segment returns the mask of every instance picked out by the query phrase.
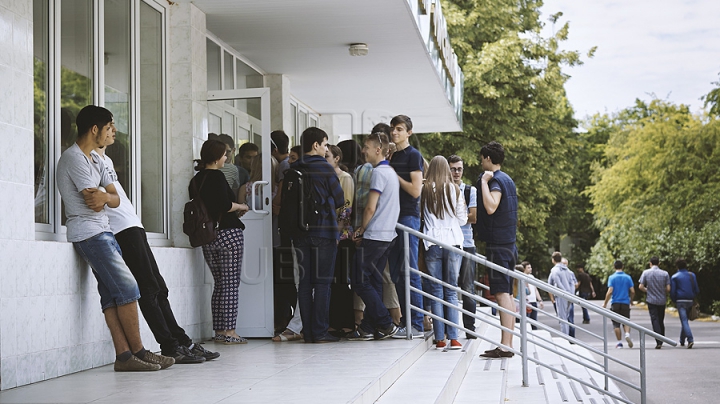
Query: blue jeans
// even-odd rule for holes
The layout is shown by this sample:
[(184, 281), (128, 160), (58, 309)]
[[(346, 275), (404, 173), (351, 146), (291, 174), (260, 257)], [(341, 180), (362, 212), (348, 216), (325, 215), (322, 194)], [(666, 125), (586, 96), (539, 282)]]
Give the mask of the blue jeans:
[(693, 304), (693, 301), (682, 302), (678, 301), (676, 304), (681, 323), (680, 343), (684, 345), (686, 338), (688, 342), (695, 342), (689, 325), (688, 314), (688, 310), (690, 310)]
[(383, 274), (392, 242), (386, 242), (364, 239), (357, 249), (351, 275), (351, 283), (353, 291), (364, 301), (365, 307), (361, 328), (367, 332), (373, 332), (379, 328), (387, 328), (391, 326), (392, 320), (387, 309), (382, 300), (383, 292)]
[(306, 236), (297, 238), (298, 262), (300, 263), (299, 272), (300, 277), (298, 289), (298, 300), (303, 326), (304, 341), (309, 342), (328, 337), (329, 324), (330, 290), (334, 275), (335, 259), (337, 248), (337, 241), (333, 239)]
[(135, 279), (123, 259), (121, 250), (113, 234), (109, 232), (104, 232), (82, 241), (72, 243), (75, 249), (92, 268), (93, 273), (97, 280), (102, 310), (112, 307), (122, 306), (137, 301), (140, 297), (139, 289)]
[[(405, 278), (404, 259), (405, 255), (404, 246), (404, 233), (398, 230), (397, 232), (398, 236), (390, 250), (389, 259), (390, 276), (396, 286), (399, 301), (402, 315), (404, 316), (406, 311), (405, 304), (406, 299), (405, 294)], [(409, 234), (409, 264), (411, 268), (418, 269), (418, 238)], [(398, 223), (416, 230), (420, 229), (420, 218), (412, 216), (402, 216), (398, 218)], [(420, 331), (423, 331), (423, 315), (416, 311), (411, 311), (411, 326)], [(411, 292), (411, 304), (419, 308), (423, 308), (423, 302), (422, 295), (416, 292)], [(422, 288), (421, 278), (419, 274), (410, 273), (410, 285), (418, 289)], [(404, 326), (407, 319), (403, 318), (401, 322)]]
[[(430, 275), (440, 280), (453, 286), (457, 286), (457, 281), (459, 273), (462, 256), (451, 252), (436, 245), (432, 245), (425, 254), (425, 259), (427, 268)], [(458, 307), (458, 300), (456, 291), (440, 285), (434, 282), (425, 280), (424, 285), (424, 290), (436, 297), (442, 299), (454, 307)], [(431, 299), (431, 305), (432, 313), (447, 320), (452, 323), (458, 324), (458, 310)], [(433, 322), (434, 336), (437, 341), (444, 340), (446, 328), (449, 340), (458, 339), (458, 329), (447, 325), (441, 321)]]
[[(582, 307), (583, 318), (583, 322), (589, 322), (590, 320), (589, 313), (587, 309), (588, 308)], [(591, 298), (592, 294), (587, 292), (580, 292), (579, 295), (582, 299), (587, 300)]]
[[(476, 262), (472, 260), (463, 257), (462, 260), (458, 280), (458, 285), (463, 291), (475, 294), (476, 289), (474, 284), (476, 271)], [(477, 301), (467, 296), (462, 296), (463, 305), (463, 309), (472, 313), (476, 313)], [(475, 318), (466, 314), (462, 314), (463, 326), (467, 329), (473, 331), (475, 330)], [(473, 245), (472, 247), (463, 247), (464, 251), (472, 254), (476, 254), (476, 249)]]

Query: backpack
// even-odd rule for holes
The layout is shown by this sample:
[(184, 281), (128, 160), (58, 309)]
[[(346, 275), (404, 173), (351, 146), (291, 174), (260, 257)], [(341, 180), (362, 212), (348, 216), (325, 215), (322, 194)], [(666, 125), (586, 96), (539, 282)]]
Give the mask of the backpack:
[(199, 195), (199, 191), (204, 183), (205, 179), (204, 177), (199, 189), (195, 187), (195, 177), (191, 181), (191, 185), (194, 189), (194, 193), (195, 197), (185, 204), (184, 209), (184, 213), (183, 232), (189, 236), (190, 243), (192, 247), (202, 246), (210, 243), (216, 239), (219, 222), (212, 219), (205, 205)]
[(319, 210), (315, 196), (312, 181), (303, 168), (299, 167), (287, 169), (284, 173), (281, 195), (281, 206), (278, 221), (280, 232), (291, 237), (299, 236), (308, 232), (311, 226), (317, 225), (318, 221)]

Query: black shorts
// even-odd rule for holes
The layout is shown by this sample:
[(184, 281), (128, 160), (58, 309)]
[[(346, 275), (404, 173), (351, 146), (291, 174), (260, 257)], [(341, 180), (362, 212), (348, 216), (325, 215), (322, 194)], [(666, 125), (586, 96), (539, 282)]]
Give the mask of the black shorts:
[[(487, 245), (486, 249), (487, 259), (492, 262), (513, 272), (517, 259), (517, 252), (515, 244), (509, 245)], [(488, 271), (490, 294), (495, 295), (499, 293), (513, 293), (513, 278), (509, 276), (489, 268)]]
[[(627, 318), (629, 319), (630, 317), (630, 308), (629, 304), (618, 303), (615, 303), (611, 304), (611, 311), (617, 314)], [(614, 328), (620, 328), (620, 323), (613, 320), (612, 322)]]

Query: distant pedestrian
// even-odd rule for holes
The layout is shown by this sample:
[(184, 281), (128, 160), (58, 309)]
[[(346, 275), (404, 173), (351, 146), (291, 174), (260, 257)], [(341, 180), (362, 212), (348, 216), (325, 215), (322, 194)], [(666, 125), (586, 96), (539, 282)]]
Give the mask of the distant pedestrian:
[[(622, 261), (618, 260), (613, 264), (616, 272), (608, 278), (608, 290), (602, 307), (605, 308), (610, 300), (611, 304), (611, 310), (615, 313), (630, 319), (630, 309), (635, 293), (632, 278), (623, 271), (623, 265)], [(620, 323), (613, 320), (614, 331), (618, 342), (615, 348), (622, 348)], [(633, 342), (630, 335), (630, 327), (624, 324), (625, 338), (629, 348), (633, 348)]]
[[(544, 309), (544, 305), (542, 297), (539, 291), (536, 286), (528, 283), (526, 287), (527, 289), (527, 303), (535, 308)], [(527, 261), (522, 261), (523, 272), (528, 276), (534, 278), (534, 276), (532, 273), (532, 265)], [(532, 319), (537, 321), (538, 312), (535, 310), (533, 310), (527, 315)], [(533, 324), (531, 326), (532, 330), (537, 330), (537, 326)]]
[[(651, 257), (650, 262), (651, 268), (644, 271), (641, 276), (639, 282), (639, 289), (647, 293), (646, 302), (651, 320), (653, 330), (657, 333), (664, 336), (665, 332), (664, 319), (667, 294), (671, 289), (669, 273), (658, 267), (659, 263), (658, 257)], [(662, 340), (656, 340), (656, 349), (662, 348)]]
[(688, 343), (688, 349), (692, 348), (694, 344), (694, 339), (689, 325), (688, 316), (688, 312), (691, 308), (694, 300), (699, 292), (696, 276), (687, 270), (687, 262), (683, 259), (676, 259), (676, 266), (678, 272), (673, 275), (671, 279), (671, 289), (670, 294), (671, 300), (675, 303), (680, 319), (681, 324), (680, 345), (685, 346), (686, 338)]
[[(595, 299), (596, 295), (592, 281), (590, 275), (585, 272), (583, 265), (577, 265), (576, 269), (577, 269), (578, 290), (578, 294), (582, 299), (587, 300), (591, 297)], [(583, 324), (590, 324), (590, 319), (589, 314), (587, 308), (583, 307), (582, 309), (583, 315)]]
[[(551, 270), (548, 280), (549, 284), (558, 288), (570, 294), (574, 294), (577, 284), (577, 280), (573, 272), (562, 262), (563, 258), (561, 253), (556, 251), (552, 255), (552, 261), (554, 266)], [(550, 298), (556, 306), (557, 314), (559, 318), (568, 322), (574, 325), (574, 304), (563, 297), (555, 296), (550, 293)], [(564, 322), (560, 322), (560, 330), (571, 337), (575, 338), (575, 328)]]

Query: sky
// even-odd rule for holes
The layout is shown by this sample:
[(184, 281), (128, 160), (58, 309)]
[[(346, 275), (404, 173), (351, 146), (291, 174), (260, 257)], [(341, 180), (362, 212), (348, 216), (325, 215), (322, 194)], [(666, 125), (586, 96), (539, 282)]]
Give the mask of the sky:
[[(546, 24), (544, 36), (552, 34), (552, 23), (548, 21), (549, 16), (559, 11), (564, 13), (555, 26), (557, 30), (566, 22), (570, 23), (569, 38), (561, 47), (567, 50), (579, 50), (583, 55), (584, 65), (563, 69), (571, 77), (566, 84), (567, 97), (575, 110), (575, 117), (579, 119), (598, 113), (612, 113), (633, 105), (636, 98), (648, 101), (654, 97), (678, 104), (687, 104), (693, 112), (700, 111), (703, 105), (701, 97), (717, 86), (712, 84), (720, 79), (720, 0), (545, 0), (541, 18)], [(589, 59), (586, 54), (594, 46), (598, 47), (594, 57)]]

